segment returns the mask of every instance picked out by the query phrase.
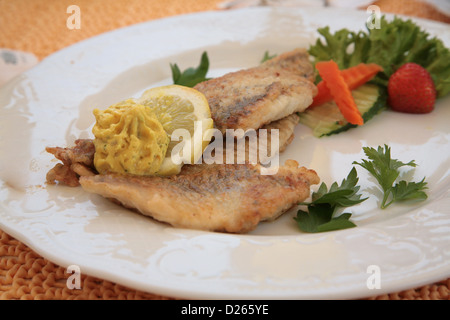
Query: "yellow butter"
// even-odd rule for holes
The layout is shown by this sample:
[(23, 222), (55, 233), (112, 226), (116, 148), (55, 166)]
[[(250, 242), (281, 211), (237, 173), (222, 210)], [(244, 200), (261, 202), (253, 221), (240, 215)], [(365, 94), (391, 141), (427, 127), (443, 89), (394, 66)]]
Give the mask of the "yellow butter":
[(94, 114), (96, 122), (92, 130), (95, 137), (94, 142), (95, 147), (94, 164), (98, 172), (102, 174), (111, 173), (125, 173), (139, 175), (152, 175), (156, 173), (160, 167), (165, 157), (170, 139), (163, 127), (151, 109), (143, 105), (137, 103), (130, 99), (111, 106), (105, 110), (94, 109)]

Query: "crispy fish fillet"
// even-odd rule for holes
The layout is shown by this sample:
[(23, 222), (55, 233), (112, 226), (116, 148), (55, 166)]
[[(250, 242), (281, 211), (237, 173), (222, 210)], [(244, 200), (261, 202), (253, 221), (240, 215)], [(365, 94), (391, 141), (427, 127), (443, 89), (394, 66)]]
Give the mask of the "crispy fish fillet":
[(274, 219), (310, 196), (310, 185), (319, 183), (319, 179), (316, 173), (303, 167), (298, 167), (297, 161), (289, 160), (273, 175), (261, 175), (259, 165), (242, 164), (224, 165), (185, 165), (180, 174), (169, 177), (118, 175), (113, 174), (109, 175), (81, 176), (80, 183), (85, 190), (117, 201), (125, 207), (134, 209), (143, 214), (176, 227), (210, 231), (237, 233), (245, 233), (254, 229), (260, 221)]
[[(75, 186), (80, 184), (86, 190), (103, 196), (155, 219), (177, 227), (237, 233), (244, 233), (253, 230), (260, 221), (274, 219), (308, 197), (310, 193), (310, 185), (320, 183), (316, 173), (303, 167), (299, 168), (297, 162), (289, 160), (272, 175), (261, 174), (262, 166), (249, 164), (209, 164), (185, 165), (179, 175), (169, 177), (118, 175), (98, 175), (92, 165), (94, 152), (92, 140), (77, 140), (74, 148), (47, 148), (47, 151), (63, 162), (51, 169), (47, 175), (47, 182), (52, 183), (58, 181)], [(298, 49), (281, 55), (257, 67), (232, 73), (197, 85), (196, 89), (204, 93), (208, 100), (216, 127), (226, 134), (226, 129), (279, 129), (279, 152), (283, 151), (292, 140), (294, 129), (299, 120), (295, 112), (301, 112), (309, 106), (317, 91), (313, 83), (313, 70), (306, 50)], [(267, 147), (270, 151), (270, 132)]]
[(266, 61), (263, 65), (282, 69), (288, 71), (305, 78), (314, 83), (314, 69), (309, 59), (309, 55), (306, 49), (298, 48), (291, 51), (283, 53), (271, 59)]
[[(285, 150), (292, 141), (294, 137), (294, 131), (296, 126), (299, 122), (299, 116), (295, 113), (276, 121), (272, 122), (264, 126), (256, 131), (255, 138), (256, 139), (252, 140), (252, 135), (245, 135), (242, 138), (234, 140), (231, 147), (234, 152), (234, 163), (242, 163), (241, 160), (252, 164), (259, 163), (267, 164), (269, 162)], [(224, 143), (223, 158), (229, 164), (232, 160), (232, 156), (227, 155), (228, 142), (225, 139)], [(204, 159), (208, 157), (208, 148), (212, 148), (213, 144), (210, 144), (205, 151), (203, 157)], [(261, 136), (261, 130), (266, 130), (266, 136)], [(278, 137), (273, 137), (274, 132), (271, 130), (277, 130)], [(271, 145), (274, 140), (277, 144), (275, 145)], [(261, 153), (264, 158), (261, 158)]]
[(78, 177), (84, 175), (92, 175), (97, 174), (94, 165), (94, 159), (95, 147), (92, 139), (77, 139), (73, 147), (64, 148), (62, 147), (47, 147), (46, 151), (54, 155), (56, 159), (61, 160), (62, 163), (57, 164), (47, 172), (46, 179), (47, 183), (53, 184), (57, 181), (72, 187), (79, 186)]
[[(270, 123), (262, 127), (264, 129), (270, 130), (274, 129), (278, 130), (279, 134), (279, 153), (283, 152), (292, 141), (294, 137), (294, 130), (296, 126), (299, 122), (299, 116), (295, 113), (276, 121)], [(271, 141), (269, 137), (267, 141)], [(270, 145), (267, 146), (270, 148)]]
[[(74, 187), (79, 186), (79, 177), (81, 176), (97, 174), (93, 163), (94, 159), (95, 148), (92, 139), (77, 139), (73, 147), (47, 147), (46, 151), (54, 155), (56, 159), (60, 160), (63, 163), (58, 163), (51, 169), (47, 172), (46, 181), (50, 184), (54, 184), (58, 182)], [(298, 123), (299, 117), (295, 114), (271, 123), (261, 128), (269, 130), (267, 138), (268, 143), (267, 148), (268, 150), (267, 154), (270, 155), (271, 146), (270, 145), (271, 140), (270, 129), (279, 129), (279, 152), (283, 152), (288, 145), (290, 144), (294, 137), (294, 131), (295, 127)], [(248, 152), (250, 148), (247, 142), (245, 151)], [(245, 159), (250, 158), (246, 154)]]
[(291, 52), (287, 52), (256, 67), (226, 74), (226, 75), (199, 83), (194, 87), (205, 95), (208, 101), (216, 128), (225, 133), (227, 129), (258, 129), (269, 123), (283, 118), (294, 113), (304, 111), (312, 102), (313, 98), (317, 93), (317, 89), (312, 80), (313, 76), (313, 68), (305, 49), (297, 49)]

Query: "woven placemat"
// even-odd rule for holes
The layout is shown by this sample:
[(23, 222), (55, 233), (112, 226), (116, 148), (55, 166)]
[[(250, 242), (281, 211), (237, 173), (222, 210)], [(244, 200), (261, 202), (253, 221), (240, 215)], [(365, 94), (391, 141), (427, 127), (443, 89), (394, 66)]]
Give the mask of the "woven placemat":
[[(168, 0), (160, 1), (138, 0), (77, 0), (75, 4), (80, 7), (83, 16), (81, 28), (77, 30), (68, 30), (66, 23), (68, 15), (66, 9), (75, 2), (71, 0), (0, 0), (0, 48), (5, 48), (31, 52), (41, 59), (56, 51), (76, 42), (110, 30), (145, 21), (181, 14), (216, 9), (221, 0)], [(17, 299), (57, 299), (61, 300), (72, 299), (98, 300), (111, 299), (127, 299), (166, 300), (174, 298), (132, 289), (115, 283), (86, 275), (81, 275), (80, 289), (69, 289), (67, 282), (71, 274), (61, 267), (42, 257), (0, 229), (0, 300)], [(412, 300), (421, 299), (444, 300), (450, 299), (450, 278), (443, 281), (395, 293), (370, 297), (369, 299), (383, 299), (392, 300), (403, 299)], [(395, 1), (380, 0), (375, 2), (385, 12), (402, 13), (449, 23), (448, 17), (426, 4), (411, 0)]]

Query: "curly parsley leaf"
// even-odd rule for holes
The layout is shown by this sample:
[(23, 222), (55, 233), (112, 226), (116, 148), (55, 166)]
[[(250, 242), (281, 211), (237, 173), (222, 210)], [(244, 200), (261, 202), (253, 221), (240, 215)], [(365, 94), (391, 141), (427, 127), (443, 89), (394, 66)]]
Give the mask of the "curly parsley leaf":
[(188, 68), (182, 72), (179, 68), (177, 64), (170, 64), (172, 75), (173, 83), (176, 84), (185, 86), (189, 87), (193, 87), (197, 84), (204, 81), (209, 80), (206, 77), (209, 67), (209, 59), (206, 51), (202, 53), (202, 54), (199, 66), (195, 68), (192, 67)]
[(380, 207), (383, 209), (387, 207), (393, 203), (398, 201), (415, 200), (421, 201), (427, 199), (427, 194), (423, 191), (427, 189), (425, 178), (418, 182), (409, 182), (402, 180), (396, 183), (400, 174), (399, 168), (405, 166), (416, 167), (414, 160), (406, 163), (391, 158), (391, 148), (384, 144), (384, 148), (380, 146), (377, 149), (369, 147), (363, 147), (364, 152), (369, 160), (364, 159), (360, 162), (354, 162), (352, 163), (362, 167), (375, 177), (383, 192), (383, 198)]
[(347, 177), (343, 179), (340, 185), (335, 182), (328, 188), (325, 183), (321, 184), (316, 192), (312, 193), (312, 201), (309, 203), (300, 203), (300, 205), (307, 205), (307, 211), (299, 210), (295, 219), (301, 231), (313, 233), (316, 232), (322, 232), (349, 228), (357, 226), (350, 220), (351, 213), (344, 213), (336, 217), (334, 216), (338, 209), (355, 205), (366, 200), (368, 198), (362, 198), (358, 192), (360, 188), (357, 184), (358, 180), (356, 169), (353, 167)]

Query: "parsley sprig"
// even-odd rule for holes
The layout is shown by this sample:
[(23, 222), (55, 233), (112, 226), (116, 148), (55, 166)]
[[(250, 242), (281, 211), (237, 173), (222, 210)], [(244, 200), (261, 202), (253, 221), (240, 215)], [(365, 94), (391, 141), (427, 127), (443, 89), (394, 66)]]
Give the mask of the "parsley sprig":
[(338, 209), (355, 205), (366, 200), (368, 198), (361, 198), (361, 194), (358, 193), (360, 188), (357, 184), (358, 180), (356, 168), (355, 170), (354, 166), (345, 179), (344, 178), (339, 186), (336, 181), (331, 185), (329, 189), (325, 183), (321, 184), (317, 191), (312, 193), (312, 201), (309, 203), (300, 203), (300, 205), (307, 205), (307, 211), (299, 210), (296, 217), (294, 218), (297, 222), (298, 226), (302, 231), (311, 233), (337, 230), (355, 227), (356, 225), (349, 220), (351, 213), (343, 213), (335, 218), (334, 216)]
[(413, 200), (422, 201), (427, 199), (427, 194), (423, 191), (427, 189), (427, 183), (424, 178), (419, 182), (410, 182), (403, 180), (396, 182), (401, 174), (399, 168), (406, 166), (416, 167), (414, 160), (406, 163), (391, 158), (391, 148), (384, 144), (384, 148), (380, 146), (376, 149), (369, 147), (363, 147), (364, 152), (369, 160), (363, 159), (362, 162), (352, 162), (364, 168), (373, 175), (381, 187), (383, 194), (383, 198), (380, 206), (383, 210), (393, 203), (400, 201)]
[(173, 83), (176, 84), (185, 86), (189, 87), (193, 87), (197, 84), (204, 81), (209, 80), (206, 77), (209, 67), (209, 60), (206, 50), (202, 54), (200, 61), (199, 66), (195, 68), (192, 67), (188, 68), (182, 72), (181, 71), (177, 64), (170, 64), (172, 75)]
[[(356, 205), (366, 200), (359, 192), (360, 188), (357, 184), (359, 179), (355, 167), (353, 167), (346, 178), (342, 180), (341, 184), (334, 182), (329, 189), (324, 182), (321, 184), (317, 191), (312, 193), (311, 202), (303, 202), (298, 205), (307, 205), (307, 210), (298, 210), (297, 215), (294, 219), (297, 223), (301, 231), (312, 233), (339, 230), (357, 226), (350, 219), (352, 213), (343, 213), (338, 216), (335, 216), (340, 209)], [(385, 144), (384, 147), (379, 146), (377, 149), (370, 147), (363, 147), (364, 152), (369, 159), (364, 159), (360, 162), (354, 161), (353, 164), (363, 167), (373, 175), (379, 184), (383, 192), (383, 198), (380, 206), (383, 210), (395, 202), (410, 200), (422, 201), (428, 198), (425, 191), (428, 187), (424, 177), (420, 182), (413, 182), (404, 180), (400, 180), (400, 168), (405, 166), (412, 167), (416, 167), (416, 163), (412, 161), (405, 163), (396, 159), (391, 159), (391, 148)]]

